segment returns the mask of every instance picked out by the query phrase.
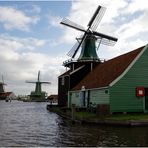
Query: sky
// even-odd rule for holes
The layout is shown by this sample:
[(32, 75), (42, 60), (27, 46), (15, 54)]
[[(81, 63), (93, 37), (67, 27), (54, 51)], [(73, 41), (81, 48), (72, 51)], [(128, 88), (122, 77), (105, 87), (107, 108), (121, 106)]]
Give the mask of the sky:
[[(148, 42), (148, 4), (147, 0), (91, 0), (53, 1), (9, 1), (0, 1), (0, 81), (2, 81), (2, 74), (4, 78), (4, 82), (8, 85), (5, 85), (5, 91), (12, 91), (17, 95), (29, 95), (35, 88), (34, 84), (27, 83), (24, 81), (36, 81), (39, 69), (41, 72), (40, 81), (50, 81), (52, 85), (43, 85), (42, 89), (48, 93), (48, 95), (53, 94), (57, 94), (58, 90), (58, 76), (64, 72), (67, 69), (62, 65), (64, 61), (70, 59), (67, 55), (68, 52), (76, 42), (75, 38), (81, 36), (83, 33), (74, 29), (64, 26), (60, 24), (63, 18), (67, 18), (72, 21), (87, 28), (87, 25), (91, 17), (98, 6), (99, 5), (106, 7), (105, 13), (96, 31), (119, 38), (118, 41), (113, 47), (101, 45), (97, 52), (100, 59), (105, 59), (107, 60), (130, 51), (147, 44)], [(79, 52), (75, 58), (79, 56)]]

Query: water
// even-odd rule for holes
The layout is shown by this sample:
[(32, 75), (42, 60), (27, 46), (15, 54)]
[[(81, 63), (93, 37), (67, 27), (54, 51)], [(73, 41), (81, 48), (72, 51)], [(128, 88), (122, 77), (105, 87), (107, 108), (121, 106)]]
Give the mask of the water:
[(46, 103), (24, 102), (15, 101), (9, 102), (0, 101), (0, 146), (24, 146), (28, 147), (35, 146), (56, 146), (54, 147), (63, 146), (67, 147), (70, 146), (105, 146), (144, 146), (148, 146), (148, 127), (133, 127), (131, 128), (125, 127), (98, 126), (78, 125), (77, 124), (73, 125), (68, 121), (58, 116), (57, 114), (46, 111)]

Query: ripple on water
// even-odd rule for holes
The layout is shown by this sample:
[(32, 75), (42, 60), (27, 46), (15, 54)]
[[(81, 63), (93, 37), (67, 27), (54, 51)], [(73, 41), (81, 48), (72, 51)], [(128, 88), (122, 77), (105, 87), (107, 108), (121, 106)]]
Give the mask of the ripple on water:
[(27, 147), (42, 146), (52, 146), (59, 147), (63, 146), (67, 147), (74, 146), (74, 147), (78, 146), (82, 147), (91, 146), (107, 147), (105, 146), (148, 146), (148, 140), (147, 142), (148, 132), (148, 127), (140, 128), (126, 128), (116, 127), (98, 126), (76, 125), (78, 124), (73, 125), (69, 122), (58, 116), (57, 114), (46, 111), (46, 103), (24, 102), (14, 101), (7, 103), (4, 101), (0, 101), (0, 145), (5, 147), (10, 146), (14, 146), (18, 147), (23, 146)]

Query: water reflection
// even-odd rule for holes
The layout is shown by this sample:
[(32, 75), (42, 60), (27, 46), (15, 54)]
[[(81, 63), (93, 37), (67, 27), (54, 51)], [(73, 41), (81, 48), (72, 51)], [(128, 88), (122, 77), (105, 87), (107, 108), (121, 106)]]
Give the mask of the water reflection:
[(9, 102), (0, 101), (0, 146), (28, 146), (26, 147), (35, 146), (81, 146), (122, 146), (148, 146), (147, 138), (148, 136), (148, 127), (131, 128), (123, 127), (99, 126), (91, 126), (72, 124), (68, 121), (60, 117), (54, 113), (51, 113), (46, 110), (46, 103), (35, 103), (12, 101), (11, 103)]

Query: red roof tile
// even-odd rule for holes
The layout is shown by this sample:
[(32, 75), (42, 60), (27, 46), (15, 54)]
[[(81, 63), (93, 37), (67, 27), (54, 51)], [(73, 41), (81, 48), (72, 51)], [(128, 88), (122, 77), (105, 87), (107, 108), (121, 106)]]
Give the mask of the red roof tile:
[(9, 96), (12, 92), (1, 92), (0, 95), (0, 97), (5, 97)]
[(136, 57), (142, 50), (144, 47), (144, 46), (135, 50), (119, 56), (105, 62), (100, 64), (92, 71), (85, 76), (72, 90), (80, 90), (82, 86), (85, 86), (86, 89), (95, 88), (103, 87), (107, 86), (114, 80), (124, 72), (129, 65)]

